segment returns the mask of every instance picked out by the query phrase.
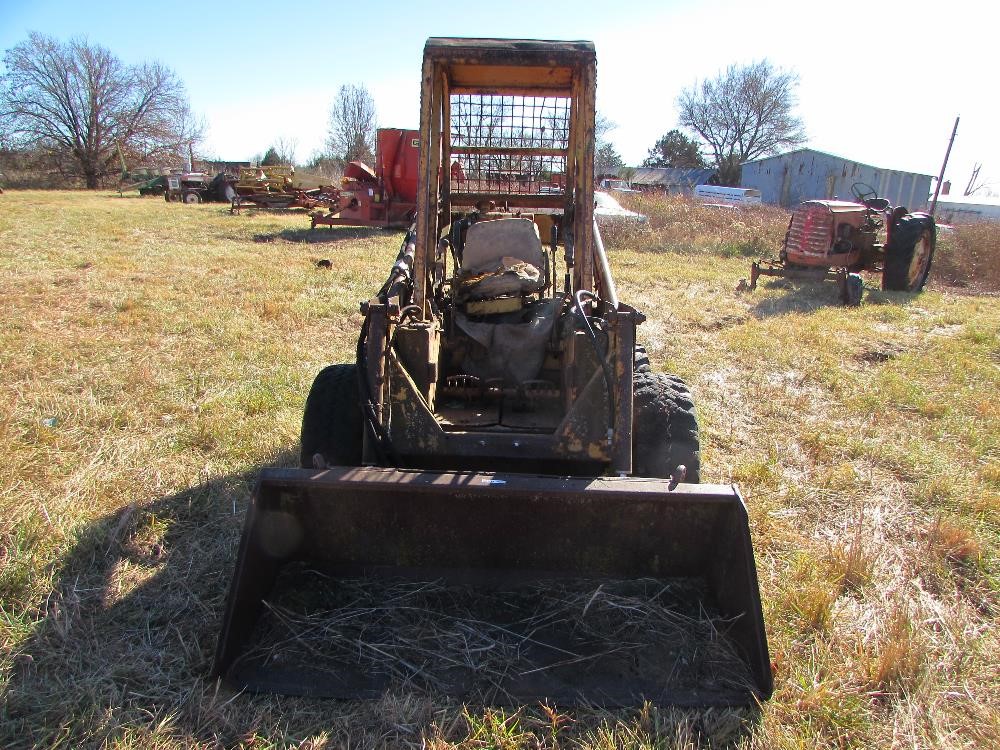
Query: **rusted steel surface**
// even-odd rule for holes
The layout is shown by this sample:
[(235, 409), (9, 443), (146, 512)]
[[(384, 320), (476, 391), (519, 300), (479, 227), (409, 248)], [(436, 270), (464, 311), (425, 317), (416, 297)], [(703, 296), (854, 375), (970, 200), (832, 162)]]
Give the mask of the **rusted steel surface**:
[[(438, 577), (548, 578), (554, 576), (700, 578), (707, 587), (706, 599), (731, 625), (728, 633), (750, 673), (753, 689), (728, 695), (702, 695), (704, 702), (743, 703), (770, 696), (772, 681), (746, 510), (738, 492), (731, 486), (670, 484), (667, 480), (556, 477), (502, 473), (410, 472), (387, 469), (334, 467), (324, 471), (269, 469), (262, 472), (248, 511), (213, 671), (238, 689), (273, 690), (301, 694), (340, 694), (357, 690), (348, 665), (328, 682), (336, 685), (338, 676), (348, 682), (332, 689), (306, 674), (304, 681), (286, 672), (276, 677), (258, 664), (241, 661), (253, 638), (255, 625), (283, 566), (299, 560), (331, 576), (395, 575), (414, 570)], [(658, 696), (648, 684), (638, 693), (627, 674), (608, 678), (595, 696), (572, 684), (512, 684), (516, 698), (633, 703), (646, 699), (678, 702), (679, 696)]]
[(812, 200), (803, 202), (793, 211), (778, 261), (763, 259), (752, 264), (748, 289), (755, 290), (759, 276), (772, 276), (810, 279), (835, 278), (845, 290), (846, 278), (849, 273), (865, 270), (873, 272), (881, 271), (885, 255), (885, 244), (879, 240), (880, 229), (886, 228), (891, 233), (891, 227), (907, 212), (903, 207), (892, 208), (887, 201), (870, 193), (865, 197), (859, 194), (857, 202), (837, 200)]
[[(569, 59), (580, 64), (596, 63), (596, 50), (594, 44), (588, 41), (550, 41), (518, 39), (474, 38), (442, 38), (432, 37), (427, 40), (424, 49), (425, 58), (444, 59), (454, 65), (464, 62), (472, 62), (481, 65), (492, 62), (508, 72), (512, 64), (529, 67), (534, 66), (566, 66)], [(519, 74), (512, 79), (514, 84), (525, 82), (525, 76)]]
[(309, 191), (295, 190), (290, 192), (265, 192), (242, 194), (237, 196), (232, 202), (230, 212), (238, 214), (242, 210), (268, 210), (301, 209), (310, 210), (326, 205), (327, 199), (316, 191)]
[(611, 472), (626, 476), (632, 473), (633, 423), (633, 390), (630, 386), (633, 382), (635, 339), (635, 332), (638, 316), (632, 308), (625, 307), (619, 311), (609, 313), (609, 321), (616, 344), (610, 349), (614, 355), (613, 367), (616, 405), (612, 448), (611, 449)]
[[(574, 399), (554, 429), (535, 434), (502, 427), (500, 416), (475, 422), (480, 428), (469, 427), (459, 431), (446, 430), (420, 393), (421, 388), (401, 365), (397, 354), (389, 353), (389, 433), (400, 464), (411, 468), (456, 468), (492, 470), (504, 466), (515, 466), (519, 470), (541, 471), (545, 466), (583, 475), (602, 474), (611, 460), (613, 442), (609, 438), (608, 396), (603, 375), (588, 354), (579, 360), (578, 369), (581, 379)], [(616, 424), (622, 433), (614, 438), (631, 446), (631, 382), (630, 378), (616, 380), (614, 397), (622, 407), (616, 411)], [(621, 337), (634, 340), (634, 321), (626, 314), (621, 317)], [(619, 465), (613, 470), (627, 473), (624, 447), (619, 444)], [(474, 403), (478, 410), (490, 409), (490, 398), (478, 397)], [(505, 391), (501, 388), (491, 407), (497, 411)], [(627, 349), (628, 360), (631, 365), (631, 349)], [(627, 367), (619, 358), (617, 367)], [(628, 417), (628, 427), (620, 419)]]
[(427, 266), (426, 257), (437, 244), (437, 226), (440, 183), (439, 179), (440, 161), (440, 126), (439, 116), (440, 97), (436, 80), (439, 76), (438, 69), (425, 51), (422, 67), (422, 75), (420, 113), (420, 140), (426, 147), (420, 149), (418, 166), (420, 178), (417, 196), (416, 239), (417, 249), (415, 256), (412, 302), (420, 310), (421, 318), (427, 320), (429, 314)]
[(830, 268), (824, 265), (804, 266), (791, 266), (776, 262), (759, 261), (752, 263), (751, 267), (749, 289), (755, 289), (760, 276), (774, 277), (806, 281), (820, 281), (832, 279), (839, 280), (844, 276), (844, 269)]
[(408, 228), (415, 218), (420, 134), (414, 130), (380, 128), (377, 132), (376, 160), (374, 169), (359, 161), (351, 161), (345, 168), (340, 187), (328, 186), (313, 196), (317, 206), (323, 206), (326, 213), (316, 212), (311, 215), (311, 229), (320, 226), (369, 226), (387, 228)]
[(340, 191), (336, 201), (324, 208), (327, 213), (320, 211), (311, 214), (311, 229), (320, 226), (367, 226), (391, 229), (400, 229), (407, 228), (412, 224), (416, 209), (415, 204), (392, 200), (376, 203), (371, 196), (366, 194), (359, 195), (353, 194), (349, 191)]
[[(333, 583), (357, 575), (544, 581), (552, 577), (691, 580), (738, 650), (749, 678), (738, 686), (683, 689), (657, 681), (691, 656), (680, 643), (652, 653), (658, 669), (638, 675), (641, 659), (598, 668), (584, 649), (586, 667), (563, 672), (550, 653), (536, 668), (501, 677), (500, 691), (511, 698), (611, 703), (743, 703), (771, 695), (771, 678), (746, 510), (734, 487), (674, 485), (669, 480), (616, 477), (632, 472), (635, 329), (644, 316), (620, 301), (592, 214), (596, 61), (591, 43), (431, 39), (424, 52), (415, 222), (383, 287), (366, 303), (357, 352), (363, 431), (362, 462), (389, 468), (264, 471), (249, 508), (214, 669), (237, 688), (347, 697), (375, 695), (389, 685), (349, 663), (326, 675), (298, 675), (279, 659), (247, 656), (259, 616), (266, 611), (282, 569), (292, 578), (298, 564), (324, 572)], [(471, 284), (481, 284), (501, 280), (481, 296), (465, 294)]]
[[(563, 195), (551, 194), (543, 194), (535, 192), (512, 193), (504, 194), (500, 201), (510, 208), (539, 208), (564, 209), (566, 199)], [(462, 187), (468, 187), (472, 192), (459, 191), (453, 192), (451, 197), (453, 207), (474, 207), (486, 201), (499, 199), (496, 193), (478, 191), (479, 187), (474, 180), (470, 180)]]
[(831, 247), (833, 236), (833, 216), (830, 210), (825, 205), (818, 204), (805, 204), (794, 212), (791, 221), (788, 232), (787, 246), (793, 248), (796, 254), (810, 255), (825, 258)]

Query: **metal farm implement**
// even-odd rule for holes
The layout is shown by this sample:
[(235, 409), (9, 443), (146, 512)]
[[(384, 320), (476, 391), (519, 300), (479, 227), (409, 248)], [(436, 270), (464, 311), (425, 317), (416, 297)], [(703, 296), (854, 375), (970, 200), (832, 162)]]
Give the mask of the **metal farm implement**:
[[(892, 207), (868, 185), (856, 182), (852, 190), (857, 202), (833, 200), (812, 200), (801, 203), (794, 211), (777, 261), (761, 260), (751, 265), (749, 290), (755, 289), (760, 275), (815, 280), (834, 277), (840, 286), (842, 302), (852, 305), (860, 305), (863, 289), (862, 271), (881, 273), (882, 290), (916, 292), (922, 289), (928, 276), (936, 242), (936, 225), (932, 216), (922, 212), (909, 213), (905, 207)], [(879, 236), (885, 230), (884, 242)]]

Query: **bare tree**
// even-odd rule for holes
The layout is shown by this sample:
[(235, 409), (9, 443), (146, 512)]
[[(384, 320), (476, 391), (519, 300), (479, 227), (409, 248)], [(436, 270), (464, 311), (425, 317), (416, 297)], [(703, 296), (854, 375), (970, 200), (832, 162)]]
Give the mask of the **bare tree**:
[(975, 163), (969, 180), (963, 194), (964, 197), (974, 196), (978, 193), (983, 197), (993, 197), (995, 182), (988, 182), (980, 179), (980, 171), (983, 163)]
[(202, 140), (206, 125), (203, 117), (197, 115), (193, 112), (185, 98), (178, 106), (173, 116), (172, 130), (174, 134), (165, 141), (159, 144), (161, 156), (157, 154), (155, 149), (150, 152), (141, 152), (133, 154), (133, 163), (149, 162), (152, 152), (158, 158), (169, 158), (175, 152), (182, 155), (186, 154), (192, 170), (194, 168), (195, 148)]
[(677, 100), (680, 124), (698, 134), (711, 151), (723, 185), (739, 184), (741, 162), (777, 152), (781, 148), (798, 145), (806, 141), (802, 122), (791, 113), (795, 103), (794, 90), (798, 82), (796, 74), (775, 69), (767, 59), (744, 66), (731, 66), (714, 79), (697, 83), (682, 91)]
[(604, 142), (604, 137), (611, 131), (617, 129), (618, 124), (603, 114), (598, 111), (595, 115), (595, 141), (599, 144)]
[(377, 123), (375, 101), (364, 85), (342, 85), (331, 107), (327, 140), (327, 149), (332, 156), (345, 162), (358, 160), (369, 163), (373, 161)]
[(51, 153), (83, 178), (88, 188), (97, 188), (101, 178), (116, 171), (119, 152), (135, 162), (187, 156), (201, 136), (201, 125), (191, 114), (183, 85), (172, 71), (156, 62), (127, 67), (107, 49), (77, 38), (66, 44), (33, 31), (26, 41), (8, 50), (3, 58), (7, 72), (0, 78), (0, 127), (7, 131), (17, 146)]
[(296, 162), (296, 153), (298, 145), (298, 139), (293, 137), (289, 138), (284, 136), (279, 136), (273, 144), (278, 156), (281, 164), (289, 166), (295, 166)]
[(619, 168), (624, 166), (624, 162), (611, 143), (604, 137), (611, 131), (617, 129), (618, 124), (598, 111), (595, 115), (595, 161), (594, 165), (595, 175), (606, 173), (616, 173)]

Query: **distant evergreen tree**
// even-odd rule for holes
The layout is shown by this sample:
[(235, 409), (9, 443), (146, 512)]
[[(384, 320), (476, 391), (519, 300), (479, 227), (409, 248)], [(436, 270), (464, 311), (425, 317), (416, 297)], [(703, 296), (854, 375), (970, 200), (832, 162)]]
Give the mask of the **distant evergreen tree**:
[(648, 155), (641, 166), (645, 167), (676, 168), (705, 168), (707, 165), (700, 151), (698, 143), (677, 129), (673, 129), (660, 138), (649, 151)]
[(260, 166), (279, 166), (282, 162), (279, 154), (274, 146), (270, 146), (260, 162)]
[(595, 174), (604, 174), (617, 173), (620, 168), (624, 167), (624, 161), (610, 142), (603, 142), (595, 152)]

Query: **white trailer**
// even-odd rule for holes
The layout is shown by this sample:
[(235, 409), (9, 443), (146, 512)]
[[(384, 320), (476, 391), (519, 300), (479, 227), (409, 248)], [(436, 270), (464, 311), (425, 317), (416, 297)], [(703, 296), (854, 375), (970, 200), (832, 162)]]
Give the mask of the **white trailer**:
[(761, 191), (753, 188), (727, 187), (709, 185), (697, 185), (694, 190), (694, 197), (703, 203), (717, 205), (754, 205), (762, 203)]

